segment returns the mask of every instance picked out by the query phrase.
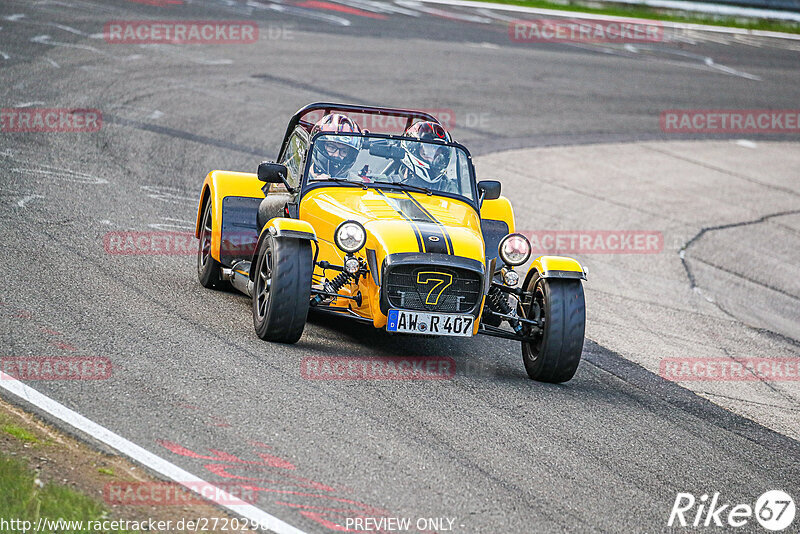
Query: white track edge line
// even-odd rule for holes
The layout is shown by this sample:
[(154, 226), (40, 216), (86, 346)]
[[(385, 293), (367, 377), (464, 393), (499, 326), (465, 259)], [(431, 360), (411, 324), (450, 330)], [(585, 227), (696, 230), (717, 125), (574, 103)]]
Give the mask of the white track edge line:
[[(0, 387), (35, 406), (66, 424), (89, 435), (152, 470), (202, 496), (197, 486), (218, 489), (212, 484), (207, 482), (111, 431), (4, 373), (0, 371)], [(305, 534), (304, 532), (250, 504), (218, 504), (236, 514), (257, 523), (260, 529), (268, 529), (280, 534)], [(223, 490), (219, 490), (219, 495), (227, 495)]]
[(651, 19), (644, 19), (632, 17), (624, 17), (580, 12), (528, 7), (509, 4), (503, 4), (466, 0), (417, 0), (421, 2), (463, 7), (472, 7), (503, 11), (568, 17), (595, 20), (605, 20), (623, 22), (634, 22), (651, 23), (671, 28), (707, 31), (712, 32), (778, 38), (792, 40), (800, 40), (800, 34), (795, 34), (771, 31), (698, 24), (692, 23), (681, 23)]

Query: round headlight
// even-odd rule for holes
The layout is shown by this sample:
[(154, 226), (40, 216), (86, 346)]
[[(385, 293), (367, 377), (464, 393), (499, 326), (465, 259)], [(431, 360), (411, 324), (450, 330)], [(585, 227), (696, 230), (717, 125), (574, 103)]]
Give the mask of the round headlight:
[(358, 259), (354, 257), (348, 257), (344, 263), (344, 267), (345, 271), (351, 274), (356, 274), (359, 270), (361, 265)]
[(334, 240), (337, 247), (346, 253), (351, 254), (356, 252), (362, 248), (366, 241), (366, 232), (363, 226), (359, 223), (355, 221), (345, 221), (338, 226), (334, 233)]
[(531, 254), (531, 246), (529, 240), (523, 235), (518, 233), (514, 233), (506, 236), (502, 239), (499, 245), (498, 250), (499, 255), (503, 262), (511, 266), (518, 266), (524, 264), (529, 258)]
[(508, 286), (512, 287), (516, 286), (519, 282), (519, 275), (513, 270), (508, 270), (503, 274), (504, 283)]

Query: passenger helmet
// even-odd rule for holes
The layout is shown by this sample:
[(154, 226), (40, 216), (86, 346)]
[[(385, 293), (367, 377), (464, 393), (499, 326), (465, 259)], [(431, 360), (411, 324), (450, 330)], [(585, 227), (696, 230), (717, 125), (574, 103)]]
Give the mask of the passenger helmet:
[[(402, 163), (408, 167), (420, 178), (429, 183), (438, 182), (442, 174), (448, 167), (452, 150), (450, 147), (432, 144), (403, 141), (403, 147), (406, 153)], [(452, 138), (442, 125), (436, 122), (428, 121), (421, 121), (412, 125), (405, 131), (404, 136), (426, 141), (452, 142)]]

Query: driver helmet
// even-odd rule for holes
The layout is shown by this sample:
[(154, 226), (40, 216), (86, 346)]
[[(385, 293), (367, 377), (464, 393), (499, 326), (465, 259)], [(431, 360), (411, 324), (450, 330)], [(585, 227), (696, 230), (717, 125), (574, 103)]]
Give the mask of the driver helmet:
[[(421, 179), (431, 184), (440, 180), (441, 176), (450, 164), (451, 148), (446, 146), (438, 146), (434, 144), (403, 141), (403, 147), (406, 153), (402, 163), (410, 169)], [(421, 121), (412, 125), (405, 131), (404, 136), (425, 141), (438, 141), (451, 143), (452, 139), (450, 135), (440, 123), (429, 121)]]
[(312, 157), (313, 164), (316, 172), (335, 176), (344, 174), (352, 167), (356, 160), (362, 144), (362, 138), (358, 135), (361, 131), (358, 125), (350, 118), (342, 114), (332, 113), (324, 116), (315, 124), (311, 131), (312, 138), (318, 133), (352, 133), (357, 135), (347, 136), (340, 135), (316, 140), (315, 147)]

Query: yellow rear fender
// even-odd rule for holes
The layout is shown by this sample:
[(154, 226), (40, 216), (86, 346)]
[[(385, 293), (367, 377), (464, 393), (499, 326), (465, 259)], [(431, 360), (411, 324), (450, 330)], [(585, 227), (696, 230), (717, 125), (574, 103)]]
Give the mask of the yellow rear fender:
[(534, 273), (538, 272), (540, 277), (545, 278), (577, 279), (586, 280), (586, 270), (581, 266), (579, 262), (572, 258), (559, 256), (539, 256), (532, 263), (527, 274), (523, 288), (527, 288), (530, 281)]
[[(222, 211), (223, 202), (226, 197), (241, 197), (245, 199), (264, 199), (262, 188), (264, 183), (259, 181), (256, 174), (248, 173), (215, 170), (206, 175), (201, 191), (197, 214), (195, 236), (199, 239), (204, 210), (208, 202), (212, 202), (212, 233), (211, 254), (214, 259), (220, 261), (222, 222)], [(257, 209), (257, 204), (253, 203)]]

